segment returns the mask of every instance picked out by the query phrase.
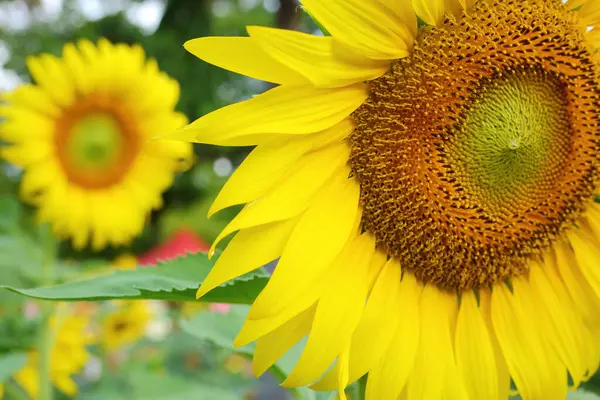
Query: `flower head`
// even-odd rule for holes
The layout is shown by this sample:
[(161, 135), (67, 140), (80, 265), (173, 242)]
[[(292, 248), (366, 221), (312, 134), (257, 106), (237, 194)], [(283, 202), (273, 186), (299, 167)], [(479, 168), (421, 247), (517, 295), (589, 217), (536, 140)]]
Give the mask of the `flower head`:
[[(75, 396), (79, 390), (72, 376), (82, 370), (90, 357), (86, 347), (94, 342), (91, 336), (87, 331), (89, 318), (77, 315), (70, 315), (63, 318), (56, 318), (52, 319), (52, 325), (56, 331), (54, 343), (51, 352), (50, 374), (52, 382), (57, 389), (69, 396)], [(39, 397), (40, 386), (39, 377), (39, 352), (35, 350), (30, 352), (26, 366), (14, 375), (14, 379), (26, 392), (30, 398), (35, 399)]]
[(159, 70), (155, 60), (145, 58), (143, 49), (138, 45), (112, 44), (102, 39), (96, 44), (82, 40), (75, 44), (66, 44), (61, 58), (46, 54), (28, 58), (27, 65), (35, 83), (22, 85), (4, 97), (7, 103), (0, 108), (0, 115), (7, 120), (0, 125), (0, 138), (10, 143), (0, 151), (3, 158), (25, 169), (20, 192), (24, 200), (38, 207), (40, 221), (51, 223), (55, 232), (62, 237), (71, 237), (75, 247), (83, 247), (90, 241), (95, 249), (100, 249), (110, 243), (116, 245), (125, 244), (141, 231), (150, 211), (162, 205), (161, 193), (171, 185), (175, 173), (189, 166), (192, 158), (192, 147), (188, 144), (151, 140), (157, 136), (178, 128), (187, 122), (185, 116), (173, 110), (180, 96), (178, 83)]
[[(212, 206), (211, 213), (236, 204), (247, 204), (214, 243), (237, 231), (198, 292), (200, 296), (228, 280), (276, 259), (280, 260), (270, 280), (252, 306), (235, 345), (256, 341), (253, 369), (260, 375), (304, 336), (309, 335), (302, 355), (283, 385), (342, 391), (348, 384), (367, 374), (367, 399), (507, 399), (512, 380), (524, 400), (564, 399), (569, 385), (576, 386), (597, 369), (600, 355), (591, 337), (599, 333), (600, 310), (600, 206), (594, 202), (600, 177), (600, 73), (599, 42), (600, 14), (597, 1), (521, 0), (302, 0), (303, 7), (332, 35), (324, 37), (260, 27), (248, 27), (250, 37), (204, 38), (189, 41), (185, 48), (208, 62), (251, 77), (280, 84), (264, 94), (210, 113), (170, 136), (175, 139), (228, 146), (257, 145), (226, 184)], [(417, 16), (426, 23), (418, 29)]]
[(143, 337), (145, 333), (152, 316), (151, 310), (148, 303), (143, 301), (120, 301), (114, 303), (117, 307), (114, 311), (110, 312), (103, 320), (101, 326), (101, 339), (105, 348), (109, 350), (115, 350), (134, 343)]

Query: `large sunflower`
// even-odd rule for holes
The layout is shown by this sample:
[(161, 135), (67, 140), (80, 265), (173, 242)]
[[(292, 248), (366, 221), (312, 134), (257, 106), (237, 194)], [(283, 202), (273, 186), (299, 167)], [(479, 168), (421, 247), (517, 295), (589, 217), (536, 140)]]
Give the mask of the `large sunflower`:
[[(600, 206), (595, 203), (600, 162), (600, 2), (544, 0), (302, 0), (303, 6), (332, 35), (323, 37), (260, 27), (248, 27), (250, 37), (204, 38), (189, 41), (185, 48), (204, 60), (224, 68), (280, 85), (266, 93), (208, 114), (171, 136), (175, 139), (230, 146), (257, 145), (219, 194), (210, 213), (235, 204), (248, 203), (219, 237), (238, 231), (199, 290), (200, 296), (224, 282), (275, 259), (280, 259), (269, 283), (255, 301), (235, 345), (257, 341), (253, 364), (255, 373), (261, 374), (305, 335), (309, 335), (302, 355), (283, 386), (311, 385), (318, 390), (341, 389), (366, 374), (368, 400), (506, 399), (512, 382), (524, 400), (564, 399), (569, 387), (575, 387), (597, 369), (600, 354), (595, 337), (600, 331)], [(417, 16), (425, 23), (418, 29)]]
[(111, 43), (101, 39), (97, 45), (83, 39), (76, 44), (65, 44), (62, 58), (45, 54), (27, 59), (29, 70), (36, 83), (23, 85), (5, 96), (6, 104), (0, 107), (0, 116), (7, 120), (0, 124), (0, 138), (11, 145), (1, 149), (3, 158), (25, 169), (20, 192), (24, 200), (38, 206), (40, 219), (51, 223), (57, 235), (73, 238), (74, 247), (84, 247), (90, 239), (94, 248), (99, 249), (110, 243), (118, 245), (126, 243), (141, 230), (150, 211), (161, 206), (161, 193), (171, 185), (175, 173), (190, 164), (192, 149), (190, 144), (150, 140), (157, 136), (181, 127), (187, 123), (185, 116), (173, 110), (180, 96), (178, 83), (159, 70), (155, 59), (146, 59), (142, 47)]

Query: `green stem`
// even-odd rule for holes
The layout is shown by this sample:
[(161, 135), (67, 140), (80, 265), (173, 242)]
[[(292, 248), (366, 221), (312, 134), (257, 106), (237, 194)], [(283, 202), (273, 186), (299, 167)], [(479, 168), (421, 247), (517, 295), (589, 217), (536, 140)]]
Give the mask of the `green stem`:
[[(44, 300), (41, 304), (43, 320), (43, 328), (40, 334), (39, 351), (40, 351), (39, 366), (40, 400), (53, 400), (53, 387), (51, 379), (51, 356), (54, 339), (54, 330), (51, 324), (52, 316), (54, 312), (54, 303)], [(56, 263), (56, 244), (50, 232), (46, 232), (44, 236), (44, 246), (43, 279), (42, 284), (45, 286), (54, 284), (54, 267)]]

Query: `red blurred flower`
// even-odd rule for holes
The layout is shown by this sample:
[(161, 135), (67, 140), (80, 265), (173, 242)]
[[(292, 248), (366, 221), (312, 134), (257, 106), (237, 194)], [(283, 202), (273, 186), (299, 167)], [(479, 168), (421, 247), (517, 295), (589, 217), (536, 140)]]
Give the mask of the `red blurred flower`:
[(208, 244), (191, 229), (183, 228), (175, 232), (167, 241), (143, 254), (139, 255), (138, 260), (138, 265), (145, 266), (155, 265), (160, 261), (167, 261), (189, 253), (208, 252), (210, 245)]

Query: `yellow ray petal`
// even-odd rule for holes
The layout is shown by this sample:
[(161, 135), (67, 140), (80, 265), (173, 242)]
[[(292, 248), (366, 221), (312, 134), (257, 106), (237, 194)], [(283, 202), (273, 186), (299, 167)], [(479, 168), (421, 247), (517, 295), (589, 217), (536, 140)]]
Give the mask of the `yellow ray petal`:
[(73, 80), (76, 91), (81, 94), (88, 94), (92, 89), (93, 82), (89, 77), (89, 67), (74, 43), (67, 43), (63, 48), (63, 56), (64, 62), (68, 69)]
[(387, 7), (387, 10), (395, 15), (398, 20), (403, 25), (402, 29), (398, 30), (398, 34), (402, 35), (406, 43), (411, 43), (408, 48), (412, 48), (412, 43), (416, 37), (418, 32), (418, 25), (417, 16), (411, 3), (411, 0), (379, 0), (380, 3)]
[[(314, 200), (311, 206), (301, 217), (286, 246), (276, 269), (267, 286), (256, 299), (249, 313), (253, 319), (260, 319), (276, 313), (286, 306), (287, 302), (293, 299), (301, 293), (328, 268), (345, 245), (349, 238), (355, 225), (355, 221), (358, 211), (359, 186), (354, 179), (347, 179), (349, 171), (345, 169), (335, 177)], [(327, 224), (322, 223), (327, 220)]]
[(347, 397), (345, 393), (345, 390), (349, 383), (349, 360), (350, 350), (348, 344), (339, 357), (338, 361), (336, 365), (340, 365), (339, 369), (338, 378), (338, 386), (337, 388), (339, 400), (347, 400)]
[[(382, 356), (388, 347), (399, 322), (399, 318), (390, 318), (390, 315), (395, 315), (403, 304), (400, 295), (400, 268), (396, 261), (390, 260), (384, 267), (369, 297), (362, 317), (352, 338), (350, 353), (349, 381), (353, 382), (369, 371)], [(311, 387), (313, 390), (326, 391), (336, 390), (338, 384), (337, 380), (340, 372), (340, 367), (337, 363), (327, 374)], [(379, 329), (373, 329), (376, 325)]]
[(254, 39), (246, 37), (204, 37), (187, 41), (184, 45), (185, 49), (197, 57), (213, 65), (256, 79), (279, 84), (301, 84), (307, 81), (305, 77), (277, 61), (262, 48)]
[(441, 399), (446, 389), (449, 369), (454, 364), (451, 322), (456, 311), (458, 302), (456, 295), (444, 292), (432, 285), (425, 285), (420, 300), (420, 309), (419, 318), (420, 322), (419, 343), (415, 363), (407, 384), (407, 400)]
[(458, 0), (463, 9), (463, 10), (468, 11), (474, 6), (476, 0)]
[(268, 334), (294, 318), (309, 308), (314, 306), (323, 292), (329, 282), (322, 280), (304, 290), (301, 296), (296, 298), (295, 301), (291, 302), (280, 312), (269, 317), (261, 319), (254, 319), (247, 317), (246, 321), (234, 341), (234, 347), (241, 347)]
[(507, 365), (503, 354), (494, 331), (491, 315), (491, 291), (487, 289), (479, 289), (479, 309), (487, 328), (494, 352), (494, 358), (496, 363), (497, 383), (498, 384), (497, 391), (498, 395), (497, 400), (505, 400), (509, 398), (509, 395), (511, 383)]
[(333, 45), (334, 39), (330, 36), (316, 36), (300, 32), (256, 26), (251, 26), (247, 28), (250, 35), (271, 57), (309, 79), (312, 83), (319, 87), (338, 87), (369, 80), (374, 79), (384, 74), (389, 69), (389, 61), (383, 60), (370, 60), (366, 58), (360, 62), (351, 62), (334, 53)]
[(579, 11), (585, 23), (589, 25), (595, 26), (600, 23), (600, 2), (593, 0), (589, 0), (584, 3)]
[(329, 129), (313, 135), (304, 135), (297, 137), (289, 137), (273, 140), (266, 144), (257, 146), (236, 170), (228, 180), (213, 203), (209, 211), (209, 217), (218, 211), (233, 205), (245, 203), (255, 200), (263, 196), (281, 179), (287, 174), (301, 156), (315, 147), (322, 146), (334, 141), (344, 139), (353, 131), (353, 124), (350, 119), (346, 119)]
[(273, 331), (257, 340), (252, 364), (252, 368), (256, 377), (260, 376), (288, 351), (290, 348), (300, 341), (303, 337), (309, 333), (312, 325), (315, 313), (315, 307), (311, 307)]
[(309, 207), (312, 199), (319, 190), (326, 184), (334, 172), (344, 166), (349, 157), (350, 149), (346, 143), (339, 142), (321, 150), (304, 155), (290, 172), (288, 176), (262, 198), (248, 204), (221, 232), (212, 245), (208, 255), (213, 254), (215, 248), (222, 239), (235, 231), (280, 220), (284, 220), (298, 215)]
[(290, 219), (248, 229), (240, 232), (234, 237), (220, 256), (198, 290), (197, 297), (201, 297), (209, 291), (231, 279), (249, 272), (278, 258), (283, 250), (297, 222), (297, 219)]
[(461, 14), (464, 9), (464, 5), (461, 3), (464, 3), (464, 0), (445, 0), (445, 6), (444, 4), (445, 12), (446, 14), (454, 16), (456, 18), (460, 17)]
[(348, 117), (367, 98), (366, 87), (362, 84), (356, 84), (342, 89), (316, 89), (311, 86), (279, 86), (251, 99), (219, 109), (197, 120), (184, 129), (164, 136), (164, 138), (210, 144), (220, 144), (235, 138), (259, 134), (305, 134), (318, 132), (330, 128)]
[(498, 388), (496, 364), (493, 346), (487, 327), (479, 309), (474, 292), (465, 292), (462, 296), (458, 317), (455, 340), (456, 362), (460, 377), (471, 399), (498, 399)]
[(581, 229), (573, 229), (568, 232), (568, 237), (572, 247), (575, 258), (580, 269), (588, 283), (594, 291), (597, 297), (600, 297), (600, 270), (597, 266), (598, 260), (600, 260), (600, 250), (595, 240), (592, 235), (585, 232)]
[(60, 107), (56, 105), (52, 99), (44, 89), (32, 84), (22, 84), (16, 88), (12, 93), (4, 94), (5, 100), (20, 108), (26, 108), (34, 110), (46, 116), (55, 117), (60, 113)]
[(23, 144), (0, 147), (0, 156), (12, 164), (24, 167), (28, 167), (32, 165), (42, 163), (52, 158), (54, 154), (53, 151), (54, 149), (51, 143), (43, 141), (37, 142), (30, 141)]
[(555, 355), (543, 343), (544, 339), (537, 324), (537, 313), (529, 297), (528, 289), (522, 279), (514, 279), (512, 283), (513, 289), (512, 293), (505, 285), (496, 285), (492, 291), (491, 312), (493, 326), (513, 380), (523, 400), (562, 400), (566, 397), (567, 387), (567, 375), (563, 365)]
[(373, 1), (351, 0), (332, 0), (328, 1), (314, 0), (302, 0), (302, 4), (310, 15), (320, 22), (334, 37), (345, 45), (368, 58), (388, 60), (406, 57), (412, 45), (412, 40), (407, 41), (408, 33), (414, 28), (408, 26), (400, 19), (380, 3)]
[(75, 93), (71, 78), (62, 61), (55, 57), (47, 54), (43, 54), (35, 57), (28, 57), (26, 61), (28, 69), (34, 79), (52, 98), (55, 103), (62, 106), (69, 106), (73, 101)]
[(412, 0), (413, 7), (417, 15), (425, 22), (429, 25), (436, 26), (442, 23), (444, 18), (445, 10), (445, 0)]
[[(381, 344), (376, 344), (377, 339), (386, 339), (380, 334), (376, 334), (372, 343), (366, 342), (362, 343), (365, 347), (361, 349), (361, 353), (367, 353), (370, 346), (375, 346), (375, 354), (370, 357), (365, 355), (365, 361), (372, 365), (367, 381), (366, 400), (389, 399), (397, 399), (404, 387), (413, 367), (419, 346), (420, 329), (419, 304), (422, 287), (411, 273), (405, 273), (399, 287), (398, 296), (391, 300), (396, 302), (393, 312), (381, 313), (380, 317), (388, 320), (386, 322), (381, 320), (370, 328), (379, 327), (372, 332), (389, 329), (394, 332), (390, 345), (386, 348)], [(397, 282), (389, 281), (386, 286), (391, 290)], [(398, 319), (396, 330), (390, 319)], [(377, 363), (373, 364), (369, 361), (379, 359)]]
[(530, 286), (532, 290), (532, 299), (538, 313), (538, 320), (545, 337), (569, 371), (575, 387), (579, 385), (585, 374), (587, 366), (585, 355), (587, 351), (586, 338), (582, 331), (583, 323), (578, 317), (574, 307), (559, 277), (550, 264), (542, 266), (535, 264), (530, 268)]
[(55, 130), (55, 121), (45, 115), (39, 113), (31, 110), (32, 109), (10, 106), (0, 106), (0, 116), (6, 118), (0, 125), (0, 138), (11, 143), (25, 143), (29, 142), (40, 143), (41, 140), (47, 143), (52, 142)]
[(366, 300), (368, 288), (367, 280), (370, 261), (375, 250), (375, 244), (373, 238), (367, 234), (360, 236), (340, 255), (331, 268), (335, 270), (328, 277), (329, 284), (327, 289), (319, 300), (315, 316), (306, 346), (296, 366), (283, 383), (283, 387), (294, 387), (307, 385), (321, 376), (340, 354), (348, 343), (361, 318)]
[(554, 254), (547, 258), (548, 260), (560, 274), (561, 279), (571, 298), (583, 315), (587, 323), (597, 320), (599, 315), (600, 300), (588, 283), (577, 262), (569, 243), (563, 240), (557, 240), (554, 245)]

